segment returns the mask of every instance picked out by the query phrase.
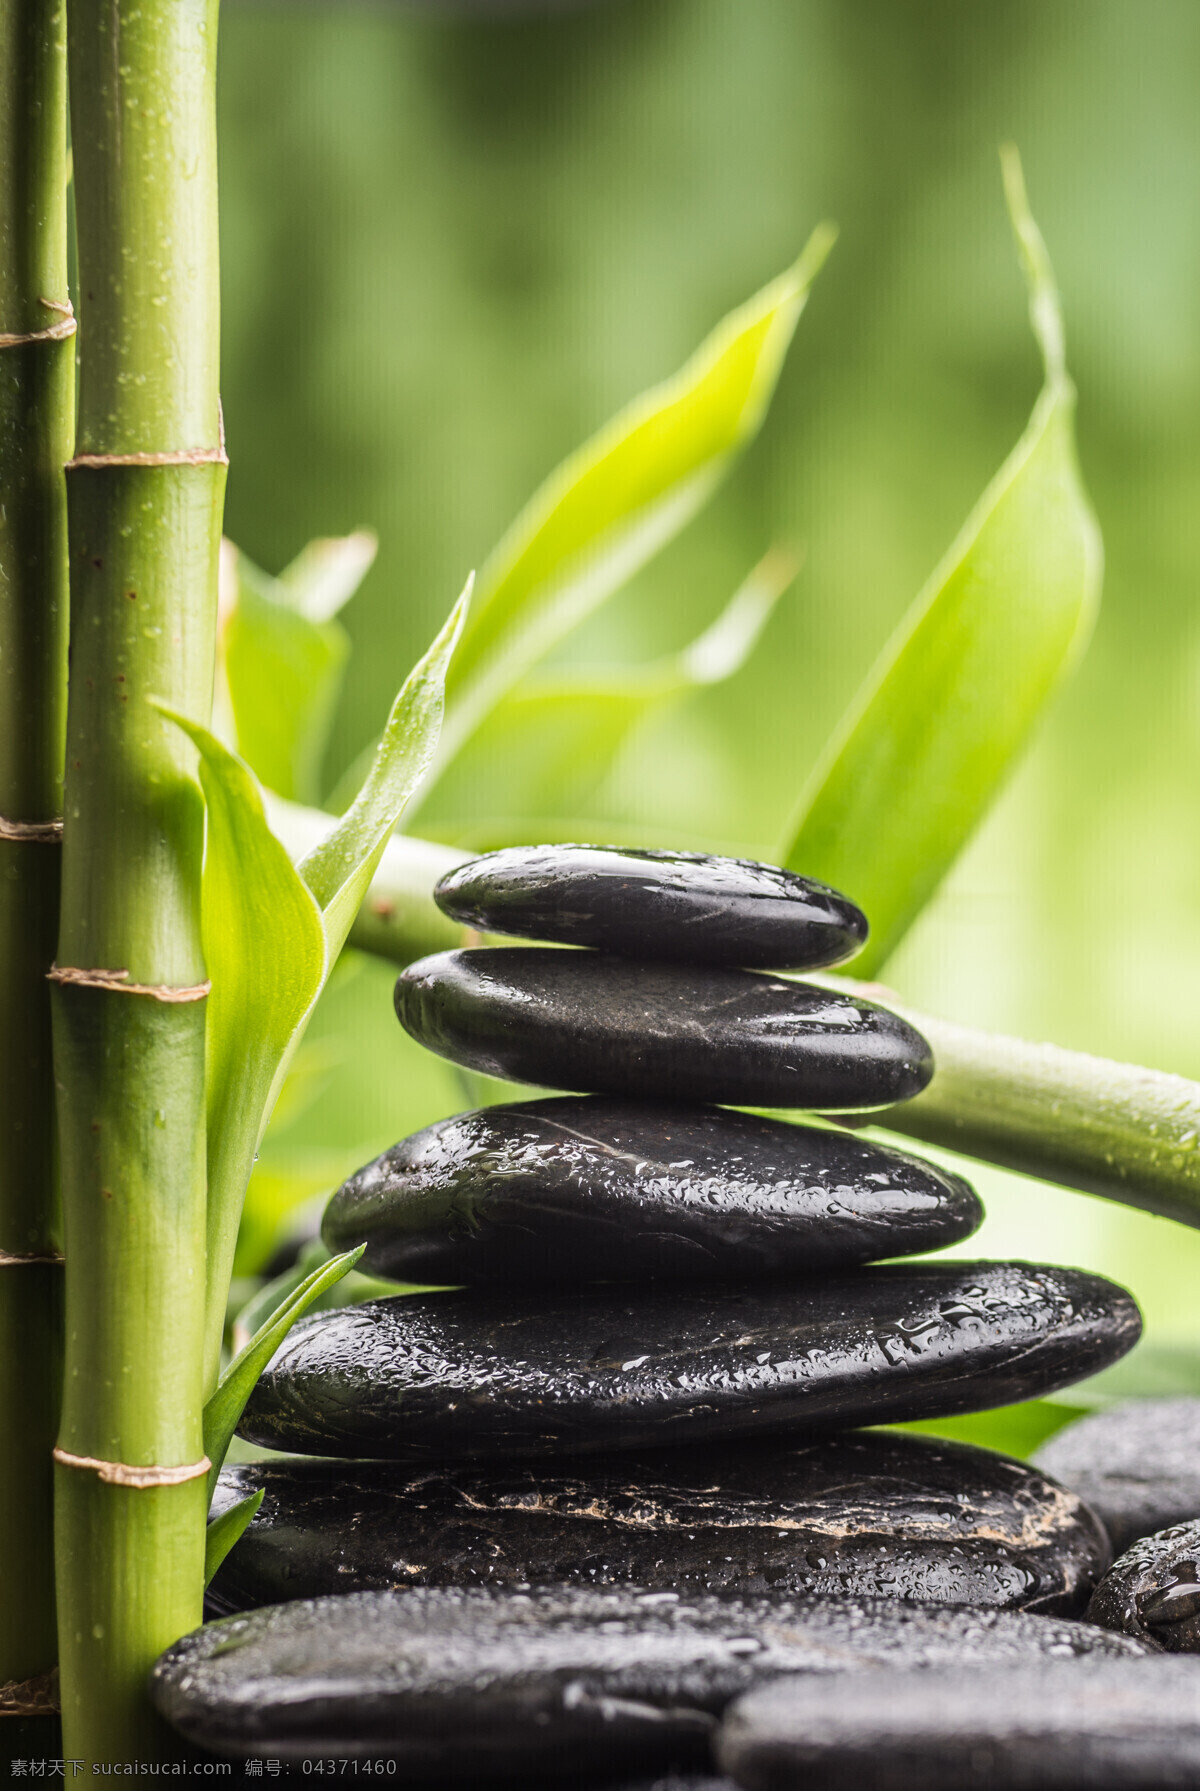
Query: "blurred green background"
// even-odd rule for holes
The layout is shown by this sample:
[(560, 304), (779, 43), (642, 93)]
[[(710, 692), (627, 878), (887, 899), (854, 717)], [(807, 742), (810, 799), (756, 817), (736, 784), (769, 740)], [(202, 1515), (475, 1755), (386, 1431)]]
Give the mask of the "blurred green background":
[[(913, 1002), (969, 1022), (1200, 1076), (1200, 228), (1200, 8), (1179, 0), (617, 0), (552, 17), (450, 18), (402, 6), (226, 7), (221, 70), (225, 406), (231, 461), (227, 531), (255, 560), (275, 571), (312, 535), (377, 528), (380, 558), (345, 616), (356, 647), (326, 769), (329, 788), (379, 727), (392, 694), (462, 583), (542, 477), (619, 405), (678, 365), (721, 314), (790, 262), (819, 217), (836, 218), (842, 236), (805, 312), (764, 433), (702, 518), (569, 645), (564, 657), (593, 666), (642, 660), (683, 644), (707, 624), (761, 553), (775, 543), (804, 550), (806, 562), (747, 668), (730, 684), (675, 705), (642, 728), (565, 816), (553, 790), (523, 790), (501, 763), (481, 768), (469, 800), (476, 822), (500, 814), (532, 841), (540, 819), (639, 825), (662, 843), (775, 855), (807, 769), (858, 681), (1022, 428), (1039, 376), (999, 183), (997, 143), (1015, 139), (1063, 290), (1084, 470), (1108, 545), (1104, 607), (1092, 650), (998, 808), (887, 973)], [(351, 956), (333, 981), (263, 1153), (253, 1197), (264, 1216), (321, 1191), (406, 1131), (472, 1101), (453, 1071), (407, 1044), (391, 1015), (389, 969)], [(962, 1254), (1010, 1254), (1097, 1267), (1135, 1289), (1156, 1344), (1185, 1346), (1196, 1336), (1200, 1235), (1081, 1196), (980, 1169), (989, 1221)], [(471, 830), (433, 805), (420, 828), (470, 842)]]

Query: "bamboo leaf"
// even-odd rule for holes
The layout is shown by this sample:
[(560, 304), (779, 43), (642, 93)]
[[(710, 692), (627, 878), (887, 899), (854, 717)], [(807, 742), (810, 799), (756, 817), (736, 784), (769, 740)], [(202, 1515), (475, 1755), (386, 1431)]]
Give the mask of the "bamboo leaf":
[(301, 861), (298, 870), (321, 907), (329, 960), (332, 964), (339, 952), (403, 809), (432, 762), (442, 722), (447, 669), (462, 633), (474, 579), (470, 580), (433, 644), (409, 676), (396, 699), (362, 789), (344, 816)]
[(266, 823), (260, 792), (248, 768), (204, 728), (180, 715), (171, 716), (199, 749), (201, 780), (207, 804), (207, 837), (202, 888), (202, 937), (211, 986), (206, 1022), (206, 1092), (208, 1147), (208, 1251), (210, 1351), (214, 1350), (215, 1314), (222, 1314), (243, 1196), (257, 1148), (292, 1054), (325, 979), (327, 968), (325, 932), (317, 902)]
[(590, 673), (567, 671), (532, 676), (500, 700), (449, 770), (438, 794), (437, 813), (459, 820), (498, 813), (572, 812), (583, 808), (629, 735), (650, 715), (702, 687), (724, 681), (739, 671), (755, 648), (780, 596), (796, 573), (792, 557), (774, 551), (754, 569), (715, 621), (688, 646), (653, 663)]
[(230, 1442), (247, 1400), (261, 1373), (293, 1325), (324, 1292), (342, 1278), (362, 1256), (365, 1244), (335, 1257), (312, 1271), (278, 1306), (229, 1365), (205, 1405), (203, 1417), (204, 1448), (211, 1464), (208, 1484), (210, 1501)]
[(225, 1559), (258, 1512), (265, 1496), (264, 1488), (241, 1499), (208, 1523), (206, 1530), (204, 1584), (206, 1590)]
[(824, 223), (815, 231), (795, 265), (723, 321), (675, 376), (635, 400), (552, 473), (504, 537), (479, 573), (475, 605), (449, 680), (447, 717), (438, 763), (447, 764), (508, 689), (679, 531), (704, 504), (736, 455), (756, 434), (772, 396), (788, 345), (813, 280), (832, 246), (835, 231)]
[(1029, 288), (1031, 322), (1044, 359), (1045, 382), (1026, 430), (858, 695), (802, 798), (800, 819), (784, 858), (788, 866), (843, 888), (869, 915), (873, 935), (855, 968), (871, 977), (893, 951), (991, 805), (1048, 699), (1087, 641), (1098, 600), (1102, 558), (1100, 535), (1079, 477), (1073, 438), (1074, 389), (1065, 370), (1061, 316), (1049, 258), (1027, 205), (1017, 152), (1008, 149), (1003, 164), (1009, 209)]
[(362, 532), (342, 539), (313, 541), (277, 580), (265, 574), (236, 549), (232, 549), (232, 573), (225, 567), (227, 609), (221, 634), (223, 668), (238, 752), (266, 786), (294, 800), (317, 802), (321, 792), (321, 768), (349, 651), (349, 637), (333, 616), (351, 596), (375, 555), (374, 537)]

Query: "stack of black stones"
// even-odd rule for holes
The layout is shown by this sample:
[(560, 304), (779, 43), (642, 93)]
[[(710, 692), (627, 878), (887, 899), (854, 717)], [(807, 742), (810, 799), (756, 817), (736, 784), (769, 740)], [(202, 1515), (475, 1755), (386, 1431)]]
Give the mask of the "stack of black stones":
[[(893, 1261), (965, 1240), (983, 1218), (977, 1196), (962, 1179), (835, 1123), (918, 1095), (934, 1071), (927, 1042), (899, 1016), (857, 995), (794, 979), (850, 957), (867, 936), (864, 916), (835, 890), (766, 865), (674, 853), (560, 846), (503, 851), (458, 868), (436, 890), (441, 908), (470, 928), (548, 942), (452, 951), (414, 963), (397, 981), (396, 1012), (415, 1039), (464, 1068), (521, 1083), (583, 1091), (485, 1108), (425, 1128), (355, 1175), (331, 1200), (322, 1234), (331, 1250), (366, 1242), (364, 1269), (443, 1290), (339, 1308), (298, 1325), (263, 1377), (240, 1428), (250, 1442), (304, 1457), (227, 1469), (217, 1509), (262, 1490), (262, 1509), (213, 1584), (214, 1610), (232, 1614), (164, 1656), (156, 1682), (160, 1706), (185, 1731), (232, 1754), (386, 1756), (411, 1777), (475, 1782), (703, 1765), (719, 1712), (732, 1697), (782, 1673), (1139, 1654), (1146, 1644), (1076, 1622), (1110, 1559), (1107, 1537), (1084, 1503), (1038, 1471), (984, 1450), (872, 1427), (948, 1416), (1041, 1396), (1114, 1362), (1139, 1336), (1138, 1309), (1123, 1290), (1091, 1274), (1018, 1262)], [(808, 1113), (805, 1125), (767, 1116), (784, 1108)]]

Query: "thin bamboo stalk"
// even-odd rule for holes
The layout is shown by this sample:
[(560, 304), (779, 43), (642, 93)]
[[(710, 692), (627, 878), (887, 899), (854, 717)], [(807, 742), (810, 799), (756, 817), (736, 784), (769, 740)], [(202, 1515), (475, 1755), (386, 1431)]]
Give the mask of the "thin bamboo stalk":
[(73, 440), (74, 327), (67, 287), (65, 16), (62, 0), (0, 0), (0, 577), (0, 1437), (0, 1683), (25, 1683), (46, 1673), (55, 1662), (51, 1452), (58, 1423), (62, 1324), (49, 989), (46, 982), (58, 925), (67, 611), (66, 500), (63, 467)]
[(225, 468), (219, 423), (215, 83), (217, 0), (73, 0), (70, 15), (71, 101), (79, 242), (82, 362), (77, 453), (68, 468), (72, 660), (68, 716), (61, 923), (54, 993), (66, 1265), (66, 1353), (55, 1506), (64, 1750), (90, 1762), (150, 1759), (165, 1745), (145, 1700), (146, 1675), (157, 1653), (201, 1618), (205, 1487), (201, 1425), (205, 1271), (204, 972), (198, 921), (203, 820), (192, 751), (151, 699), (206, 722), (211, 708), (217, 560)]

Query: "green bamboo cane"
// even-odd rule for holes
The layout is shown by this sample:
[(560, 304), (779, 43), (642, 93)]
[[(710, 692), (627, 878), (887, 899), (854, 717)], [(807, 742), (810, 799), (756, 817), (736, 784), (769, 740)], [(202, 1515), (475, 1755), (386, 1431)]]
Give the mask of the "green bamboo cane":
[(204, 994), (199, 907), (203, 817), (191, 748), (149, 699), (206, 722), (211, 708), (217, 558), (225, 471), (218, 406), (218, 275), (215, 124), (216, 0), (71, 0), (70, 83), (80, 270), (81, 373), (77, 454), (68, 467), (72, 656), (68, 712), (61, 924), (53, 988), (66, 1265), (66, 1352), (54, 1506), (65, 1754), (91, 1761), (150, 1759), (163, 1745), (144, 1694), (155, 1655), (201, 1619), (206, 1473), (201, 1434), (205, 1258)]
[(73, 440), (74, 324), (67, 288), (65, 11), (62, 0), (0, 0), (0, 574), (0, 1437), (0, 1684), (24, 1687), (8, 1693), (8, 1702), (36, 1710), (46, 1693), (36, 1684), (55, 1662), (51, 1452), (58, 1423), (62, 1282), (56, 1204), (55, 1116), (48, 984), (58, 922), (67, 611), (65, 463)]

